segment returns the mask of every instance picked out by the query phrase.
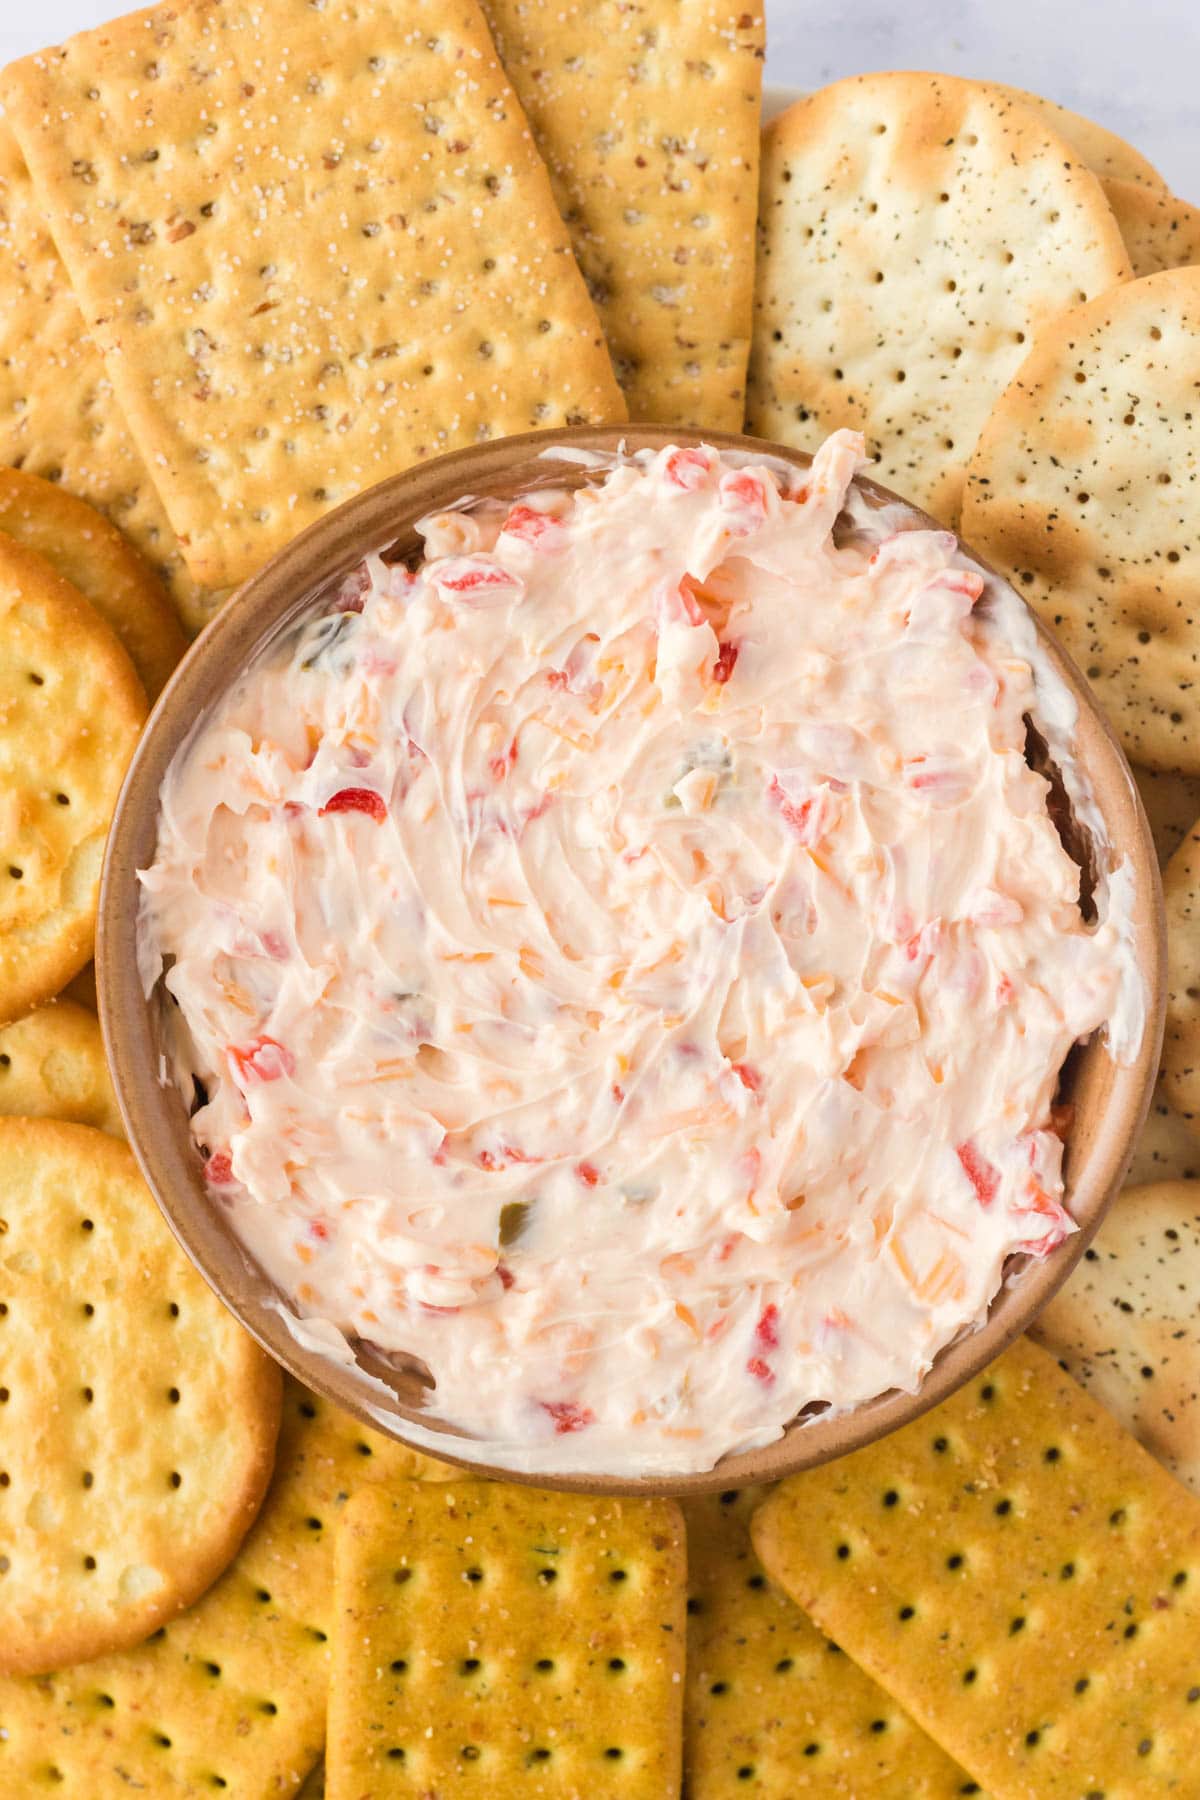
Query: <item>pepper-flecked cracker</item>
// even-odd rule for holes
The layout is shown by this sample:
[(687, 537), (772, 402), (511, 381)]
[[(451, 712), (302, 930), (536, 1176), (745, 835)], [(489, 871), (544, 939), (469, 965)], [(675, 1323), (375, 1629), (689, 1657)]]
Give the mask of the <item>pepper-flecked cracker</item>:
[(1200, 1494), (1200, 1324), (1197, 1320), (1196, 1295), (1200, 1288), (1200, 1188), (1184, 1180), (1124, 1189), (1070, 1278), (1039, 1316), (1033, 1336), (1165, 1466)]
[(986, 423), (970, 465), (960, 526), (966, 541), (1011, 577), (1079, 663), (1134, 762), (1200, 775), (1200, 270), (1180, 268), (1129, 283), (1047, 324)]
[(0, 1116), (47, 1117), (96, 1127), (120, 1138), (125, 1133), (108, 1069), (99, 1023), (94, 1013), (68, 999), (61, 998), (0, 1029)]
[(367, 1488), (353, 1497), (343, 1514), (336, 1550), (335, 1617), (326, 1768), (328, 1800), (474, 1796), (524, 1793), (561, 1800), (592, 1792), (616, 1800), (674, 1800), (679, 1791), (685, 1624), (685, 1551), (682, 1515), (671, 1501), (560, 1494), (509, 1485), (457, 1480), (441, 1487)]
[(127, 1800), (131, 1792), (206, 1800), (222, 1790), (241, 1800), (294, 1794), (318, 1760), (324, 1736), (332, 1614), (334, 1519), (352, 1489), (369, 1480), (448, 1479), (458, 1473), (360, 1426), (348, 1415), (287, 1379), (274, 1479), (260, 1512), (228, 1571), (196, 1604), (140, 1646), (45, 1678), (0, 1678), (0, 1794), (32, 1795), (51, 1788), (60, 1800)]
[(809, 449), (836, 426), (864, 430), (877, 479), (950, 522), (957, 514), (966, 466), (990, 411), (1048, 319), (1129, 276), (1125, 247), (1097, 179), (1032, 112), (982, 85), (947, 76), (903, 72), (855, 76), (804, 98), (770, 123), (763, 137), (758, 266), (748, 393), (748, 430)]
[(1105, 193), (1122, 233), (1135, 277), (1142, 277), (1166, 269), (1200, 263), (1200, 209), (1178, 199), (1165, 189), (1155, 189), (1135, 181), (1107, 179), (1103, 182)]
[(198, 1597), (226, 1567), (257, 1512), (270, 1479), (280, 1414), (280, 1371), (232, 1318), (176, 1244), (124, 1144), (92, 1127), (49, 1120), (0, 1118), (0, 1391), (4, 1480), (0, 1485), (0, 1671), (38, 1674), (137, 1642)]
[(733, 0), (643, 0), (580, 0), (565, 9), (559, 0), (481, 0), (506, 69), (527, 114), (602, 323), (632, 420), (741, 431), (752, 316), (764, 22), (762, 5)]
[(115, 398), (100, 356), (89, 335), (9, 124), (0, 118), (0, 277), (4, 299), (0, 312), (0, 462), (53, 482), (90, 503), (120, 529), (164, 579), (179, 616), (196, 631), (210, 618), (216, 598), (197, 587), (185, 570), (177, 541)]
[(1127, 1186), (1138, 1186), (1178, 1180), (1189, 1181), (1200, 1179), (1200, 1139), (1178, 1115), (1167, 1097), (1160, 1077), (1155, 1089), (1151, 1106), (1134, 1150), (1126, 1176)]
[(1023, 1340), (949, 1400), (891, 1436), (840, 1461), (786, 1481), (754, 1518), (753, 1541), (769, 1573), (997, 1800), (1143, 1800), (1191, 1791), (1200, 1761), (1200, 1505), (1042, 1351)]
[(67, 581), (41, 558), (0, 531), (0, 1022), (8, 1021), (54, 995), (92, 956), (102, 853), (119, 787), (146, 715), (146, 700), (129, 659), (110, 629)]
[(184, 0), (121, 19), (8, 68), (0, 92), (109, 377), (197, 580), (218, 587), (240, 581), (329, 507), (389, 473), (459, 445), (542, 426), (625, 417), (623, 401), (545, 172), (474, 0)]
[(1121, 137), (1098, 123), (1034, 92), (1005, 84), (988, 82), (983, 84), (994, 92), (1033, 111), (1048, 128), (1064, 140), (1079, 159), (1101, 178), (1116, 178), (1160, 190), (1165, 187), (1162, 177), (1145, 156)]
[(1149, 822), (1160, 867), (1164, 867), (1200, 816), (1200, 776), (1182, 774), (1174, 770), (1152, 770), (1134, 766), (1131, 770)]
[(1190, 1130), (1200, 1137), (1200, 824), (1191, 829), (1171, 858), (1163, 874), (1163, 891), (1167, 925), (1167, 1002), (1160, 1082), (1166, 1097)]
[(769, 1800), (789, 1800), (798, 1795), (839, 1796), (847, 1800), (953, 1800), (982, 1791), (861, 1669), (825, 1638), (785, 1594), (767, 1581), (749, 1539), (749, 1518), (765, 1491), (747, 1488), (685, 1501), (689, 1569), (688, 1650), (684, 1723), (684, 1767), (688, 1800), (727, 1800), (741, 1792)]

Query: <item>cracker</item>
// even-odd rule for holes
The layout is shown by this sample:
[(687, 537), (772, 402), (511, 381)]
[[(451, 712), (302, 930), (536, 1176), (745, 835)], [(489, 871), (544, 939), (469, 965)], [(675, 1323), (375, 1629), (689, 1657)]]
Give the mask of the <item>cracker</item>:
[(864, 430), (878, 480), (949, 521), (956, 516), (966, 465), (993, 403), (1015, 373), (1035, 333), (1063, 309), (1128, 277), (1124, 246), (1097, 179), (1025, 108), (974, 83), (936, 74), (884, 73), (843, 80), (796, 103), (767, 126), (763, 140), (758, 268), (747, 427), (757, 434), (810, 449), (837, 426)]
[(45, 559), (82, 594), (122, 641), (148, 697), (155, 699), (187, 647), (177, 618), (154, 571), (114, 525), (84, 501), (40, 477), (10, 468), (0, 468), (0, 529)]
[(1151, 770), (1134, 766), (1132, 771), (1150, 826), (1160, 866), (1164, 866), (1200, 816), (1200, 776), (1183, 774), (1175, 770)]
[(335, 1614), (326, 1770), (329, 1800), (438, 1796), (525, 1793), (571, 1800), (585, 1792), (673, 1800), (679, 1790), (685, 1622), (685, 1548), (682, 1516), (671, 1501), (562, 1494), (501, 1484), (456, 1480), (444, 1486), (369, 1487), (354, 1495), (344, 1512), (335, 1557)]
[(55, 1118), (95, 1127), (120, 1138), (125, 1133), (110, 1078), (99, 1025), (94, 1013), (68, 999), (59, 999), (0, 1029), (0, 1115)]
[(0, 93), (115, 390), (197, 580), (216, 587), (238, 582), (332, 505), (386, 475), (459, 445), (538, 427), (625, 416), (603, 339), (537, 152), (474, 0), (184, 0), (87, 32), (5, 71)]
[(47, 1678), (0, 1678), (0, 1793), (34, 1794), (51, 1785), (61, 1800), (127, 1800), (131, 1791), (201, 1800), (223, 1789), (239, 1800), (294, 1794), (320, 1755), (324, 1734), (332, 1608), (333, 1520), (352, 1487), (368, 1480), (447, 1479), (456, 1472), (382, 1437), (287, 1379), (274, 1477), (263, 1506), (227, 1573), (193, 1607), (141, 1646)]
[(1126, 1177), (1127, 1185), (1134, 1186), (1168, 1181), (1200, 1179), (1200, 1145), (1196, 1134), (1171, 1106), (1160, 1078), (1155, 1090), (1151, 1106), (1133, 1154)]
[(1153, 767), (1200, 775), (1200, 613), (1200, 407), (1200, 268), (1166, 272), (1128, 284), (1050, 323), (993, 411), (971, 462), (962, 516), (962, 534), (974, 548), (1009, 574), (1087, 675), (1132, 760)]
[(86, 1007), (94, 1013), (98, 1013), (98, 1000), (96, 986), (94, 962), (90, 962), (63, 988), (63, 995)]
[(631, 418), (699, 428), (742, 429), (752, 314), (764, 22), (763, 9), (723, 0), (651, 0), (632, 8), (621, 0), (588, 0), (564, 9), (560, 0), (482, 0), (500, 53), (532, 127), (606, 335)]
[(128, 658), (108, 627), (73, 588), (42, 559), (0, 531), (0, 1022), (9, 1020), (55, 994), (91, 957), (104, 841), (123, 774), (146, 714), (146, 701)]
[(1168, 1102), (1192, 1132), (1200, 1136), (1200, 824), (1190, 831), (1169, 861), (1162, 877), (1167, 927), (1167, 1002), (1160, 1082)]
[(1123, 236), (1134, 275), (1140, 277), (1166, 269), (1200, 263), (1200, 210), (1170, 194), (1166, 189), (1154, 189), (1136, 181), (1107, 179), (1103, 183), (1105, 193)]
[(0, 1257), (0, 1397), (4, 1411), (4, 1483), (0, 1485), (0, 1670), (36, 1674), (137, 1642), (196, 1598), (227, 1565), (259, 1507), (271, 1473), (280, 1406), (279, 1371), (233, 1319), (179, 1249), (146, 1188), (128, 1146), (91, 1127), (41, 1119), (0, 1119)]
[(1032, 110), (1047, 128), (1062, 138), (1084, 165), (1102, 178), (1111, 177), (1144, 185), (1153, 190), (1165, 187), (1162, 177), (1143, 154), (1109, 129), (1045, 97), (1018, 87), (991, 82), (984, 84), (993, 91)]
[(749, 1519), (764, 1490), (749, 1489), (705, 1496), (685, 1503), (689, 1574), (688, 1665), (685, 1692), (684, 1755), (688, 1800), (726, 1800), (739, 1792), (776, 1800), (802, 1795), (948, 1800), (982, 1791), (869, 1677), (822, 1635), (783, 1592), (767, 1582), (749, 1539)]
[(32, 189), (28, 172), (8, 123), (0, 117), (0, 272), (5, 300), (0, 312), (0, 461), (53, 481), (87, 501), (115, 524), (161, 576), (183, 621), (196, 631), (210, 618), (216, 597), (201, 590), (187, 574), (175, 536), (116, 401), (99, 353), (85, 330), (79, 306)]
[(1194, 1298), (1200, 1286), (1200, 1187), (1179, 1180), (1125, 1189), (1069, 1280), (1039, 1316), (1034, 1334), (1038, 1342), (1176, 1477), (1200, 1494), (1200, 1330)]
[(1043, 1352), (1024, 1339), (947, 1402), (865, 1450), (784, 1483), (753, 1521), (754, 1543), (768, 1571), (972, 1776), (1002, 1800), (1124, 1800), (1191, 1789), (1200, 1753), (1200, 1505)]

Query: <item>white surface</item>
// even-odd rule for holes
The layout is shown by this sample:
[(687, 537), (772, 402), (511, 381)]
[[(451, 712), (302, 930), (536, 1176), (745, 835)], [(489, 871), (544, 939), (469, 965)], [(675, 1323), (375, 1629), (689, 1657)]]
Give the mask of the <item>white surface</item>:
[[(925, 68), (1003, 80), (1037, 90), (1115, 129), (1149, 156), (1178, 194), (1200, 205), (1200, 7), (1195, 0), (906, 0), (856, 0), (855, 5), (823, 6), (812, 0), (766, 0), (769, 35), (767, 81), (809, 89), (847, 74), (885, 68)], [(0, 0), (0, 61), (44, 46), (124, 10), (120, 0)]]

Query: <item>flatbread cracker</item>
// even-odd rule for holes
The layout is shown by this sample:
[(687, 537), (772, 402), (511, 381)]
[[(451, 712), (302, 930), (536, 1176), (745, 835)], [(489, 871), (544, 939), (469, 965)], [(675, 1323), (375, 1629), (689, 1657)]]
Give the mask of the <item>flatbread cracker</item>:
[(9, 124), (0, 117), (0, 273), (5, 301), (0, 310), (0, 462), (55, 482), (87, 501), (117, 526), (161, 576), (183, 621), (195, 632), (211, 617), (217, 597), (200, 589), (186, 572), (175, 535), (114, 397), (99, 354), (89, 335)]
[(187, 647), (179, 622), (154, 571), (115, 526), (88, 504), (59, 486), (26, 472), (0, 466), (0, 529), (46, 560), (77, 589), (112, 629), (127, 651), (149, 699), (155, 699)]
[(1200, 263), (1200, 210), (1170, 194), (1166, 189), (1158, 190), (1135, 181), (1107, 179), (1102, 184), (1123, 236), (1134, 275), (1140, 277), (1166, 269)]
[(280, 1405), (280, 1372), (228, 1313), (176, 1244), (123, 1142), (87, 1126), (45, 1119), (0, 1119), (0, 1393), (4, 1422), (0, 1495), (0, 1672), (40, 1673), (138, 1642), (197, 1598), (229, 1563), (263, 1499), (273, 1464)]
[(1125, 1188), (1067, 1283), (1040, 1314), (1032, 1334), (1153, 1456), (1195, 1492), (1200, 1493), (1200, 1328), (1195, 1299), (1200, 1286), (1200, 1187), (1183, 1181)]
[(416, 461), (477, 440), (541, 427), (625, 417), (601, 332), (527, 127), (474, 0), (223, 0), (187, 0), (129, 16), (10, 66), (0, 80), (0, 94), (120, 402), (197, 581), (220, 588), (240, 581), (336, 502)]
[(1200, 1137), (1200, 824), (1187, 835), (1170, 860), (1162, 876), (1167, 925), (1167, 974), (1168, 990), (1160, 1082), (1169, 1103), (1191, 1131)]
[(287, 1378), (274, 1477), (262, 1509), (226, 1574), (193, 1607), (140, 1646), (46, 1678), (0, 1678), (0, 1793), (35, 1795), (51, 1784), (61, 1800), (127, 1800), (131, 1791), (198, 1799), (224, 1789), (238, 1800), (293, 1795), (319, 1758), (324, 1736), (333, 1594), (333, 1521), (352, 1488), (370, 1480), (449, 1479), (457, 1472), (358, 1425), (352, 1418)]
[(326, 1770), (328, 1800), (411, 1800), (528, 1792), (553, 1800), (574, 1800), (583, 1793), (619, 1794), (631, 1800), (674, 1800), (679, 1792), (686, 1579), (683, 1520), (672, 1501), (556, 1493), (498, 1483), (457, 1480), (442, 1486), (366, 1487), (352, 1497), (343, 1514), (335, 1555), (335, 1617)]
[(994, 401), (1014, 376), (1034, 335), (1063, 310), (1129, 276), (1123, 242), (1097, 179), (1027, 109), (974, 83), (936, 74), (886, 73), (851, 78), (812, 94), (772, 121), (764, 133), (754, 331), (749, 378), (748, 428), (759, 435), (812, 449), (837, 426), (864, 430), (877, 479), (949, 522), (956, 518), (966, 466)]
[(1032, 110), (1048, 128), (1064, 140), (1083, 164), (1102, 178), (1114, 178), (1139, 183), (1153, 190), (1166, 186), (1160, 174), (1140, 151), (1104, 126), (1034, 92), (1005, 84), (988, 82), (984, 84), (993, 91)]
[(1200, 1505), (1043, 1352), (1024, 1339), (947, 1402), (862, 1451), (784, 1482), (753, 1521), (754, 1542), (767, 1570), (975, 1779), (1004, 1800), (1127, 1800), (1189, 1791), (1200, 1756)]
[(885, 1796), (906, 1800), (953, 1800), (982, 1791), (863, 1671), (824, 1637), (784, 1592), (767, 1582), (749, 1539), (749, 1519), (765, 1492), (747, 1488), (685, 1501), (689, 1566), (688, 1649), (684, 1728), (685, 1783), (689, 1800), (725, 1800), (742, 1791), (767, 1800), (790, 1800), (799, 1795), (838, 1796), (848, 1800)]
[(99, 1024), (94, 1013), (68, 999), (59, 999), (0, 1029), (0, 1116), (55, 1118), (95, 1127), (119, 1138), (125, 1133), (108, 1069)]
[(43, 560), (0, 531), (0, 1022), (6, 1022), (54, 995), (92, 955), (102, 852), (119, 786), (146, 715), (146, 701), (128, 657), (111, 631), (75, 590)]
[(566, 9), (559, 0), (482, 0), (498, 49), (531, 125), (606, 335), (632, 420), (741, 431), (752, 315), (764, 21), (763, 9), (726, 0), (645, 0), (634, 8), (620, 0), (582, 0)]
[(1009, 574), (1080, 665), (1135, 763), (1200, 775), (1200, 505), (1200, 269), (1179, 269), (1132, 282), (1049, 323), (992, 413), (972, 458), (962, 515), (962, 535), (983, 555)]

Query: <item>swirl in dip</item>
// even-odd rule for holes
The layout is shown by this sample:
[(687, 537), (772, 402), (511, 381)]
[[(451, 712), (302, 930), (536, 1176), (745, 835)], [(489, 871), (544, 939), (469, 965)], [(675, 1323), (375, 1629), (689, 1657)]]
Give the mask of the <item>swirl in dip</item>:
[(423, 521), (424, 559), (413, 569), (369, 557), (326, 607), (274, 642), (195, 730), (164, 782), (156, 860), (142, 875), (144, 972), (177, 999), (176, 1077), (208, 1096), (191, 1119), (213, 1198), (300, 1317), (422, 1360), (435, 1381), (429, 1407), (513, 1467), (627, 1473), (705, 1470), (727, 1451), (768, 1443), (811, 1402), (847, 1409), (893, 1386), (913, 1390), (941, 1346), (983, 1318), (1013, 1253), (1048, 1256), (1075, 1227), (1064, 1209), (1056, 1077), (1071, 1045), (1106, 1023), (1115, 1055), (1131, 1055), (1140, 1034), (1140, 985), (1129, 948), (1127, 870), (1101, 881), (1091, 923), (1079, 911), (1080, 876), (1047, 812), (1048, 783), (1026, 762), (1026, 715), (1069, 704), (1016, 601), (991, 594), (950, 536), (869, 510), (852, 486), (862, 441), (843, 431), (824, 444), (802, 485), (707, 449), (670, 450), (621, 463), (587, 485), (455, 510)]

